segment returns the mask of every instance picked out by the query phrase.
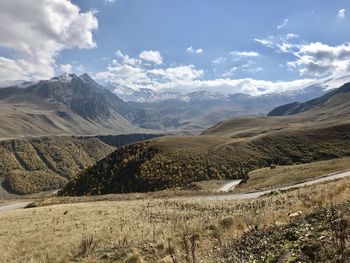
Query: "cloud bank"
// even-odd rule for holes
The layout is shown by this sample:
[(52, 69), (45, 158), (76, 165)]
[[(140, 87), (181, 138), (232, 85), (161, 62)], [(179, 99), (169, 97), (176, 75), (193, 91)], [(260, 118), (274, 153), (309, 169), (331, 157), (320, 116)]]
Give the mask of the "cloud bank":
[(94, 48), (96, 44), (93, 39), (92, 31), (98, 29), (98, 22), (95, 16), (95, 11), (89, 11), (84, 13), (80, 12), (80, 8), (69, 1), (55, 0), (0, 0), (0, 46), (16, 52), (14, 57), (0, 57), (0, 78), (5, 79), (43, 79), (53, 77), (55, 70), (55, 58), (63, 49), (78, 48)]
[(163, 63), (163, 59), (159, 51), (156, 51), (150, 50), (148, 51), (143, 51), (143, 52), (139, 54), (139, 58), (145, 61), (155, 63), (153, 64), (159, 65)]
[[(141, 58), (144, 51), (139, 54), (138, 58), (133, 58), (125, 54), (118, 50), (116, 53), (116, 58), (111, 61), (106, 70), (96, 74), (95, 78), (110, 84), (114, 86), (117, 92), (124, 90), (138, 90), (145, 88), (160, 92), (167, 91), (173, 91), (186, 92), (204, 90), (213, 91), (217, 91), (228, 94), (243, 93), (253, 95), (260, 95), (275, 92), (281, 92), (293, 89), (297, 89), (311, 82), (313, 79), (303, 79), (289, 82), (279, 81), (275, 82), (262, 80), (256, 80), (251, 78), (239, 79), (222, 78), (212, 79), (205, 79), (205, 71), (198, 69), (193, 65), (167, 66), (163, 63), (161, 67), (157, 65), (152, 66), (144, 64)], [(249, 70), (249, 63), (254, 63), (249, 61), (245, 67)], [(263, 69), (256, 69), (259, 71)]]
[(294, 34), (288, 34), (285, 36), (277, 36), (279, 37), (270, 36), (265, 39), (255, 39), (255, 41), (267, 47), (272, 48), (277, 52), (290, 54), (294, 56), (295, 59), (286, 63), (286, 64), (290, 70), (297, 70), (302, 77), (309, 77), (318, 78), (330, 75), (341, 75), (349, 73), (350, 69), (350, 43), (346, 43), (333, 46), (318, 42), (305, 43), (305, 41), (298, 40), (298, 36)]

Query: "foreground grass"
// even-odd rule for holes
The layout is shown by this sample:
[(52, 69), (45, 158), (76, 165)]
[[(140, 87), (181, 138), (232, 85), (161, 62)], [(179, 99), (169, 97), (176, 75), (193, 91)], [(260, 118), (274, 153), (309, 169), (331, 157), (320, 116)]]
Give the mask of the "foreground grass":
[(237, 262), (298, 262), (311, 263), (316, 262), (339, 263), (348, 263), (350, 258), (350, 200), (337, 205), (331, 205), (325, 208), (318, 208), (305, 215), (297, 215), (293, 216), (288, 224), (284, 225), (267, 227), (260, 229), (254, 229), (246, 233), (241, 237), (221, 247), (216, 251), (218, 262), (226, 263)]
[(0, 214), (0, 262), (158, 262), (167, 257), (168, 261), (162, 262), (186, 262), (187, 258), (194, 255), (196, 262), (216, 262), (216, 256), (213, 251), (240, 236), (249, 229), (283, 224), (289, 221), (288, 214), (298, 211), (306, 212), (314, 208), (325, 206), (331, 203), (336, 204), (350, 199), (350, 179), (346, 178), (335, 182), (330, 182), (305, 188), (263, 197), (255, 200), (231, 201), (195, 201), (188, 198), (151, 199), (122, 201), (109, 201), (56, 205), (16, 211)]
[(277, 165), (275, 169), (265, 168), (255, 170), (249, 173), (249, 179), (246, 183), (241, 185), (234, 190), (237, 192), (246, 192), (258, 190), (269, 189), (276, 187), (285, 186), (301, 182), (322, 176), (338, 171), (342, 171), (350, 169), (350, 157), (344, 157), (346, 158), (341, 158), (304, 164), (294, 165), (278, 166)]

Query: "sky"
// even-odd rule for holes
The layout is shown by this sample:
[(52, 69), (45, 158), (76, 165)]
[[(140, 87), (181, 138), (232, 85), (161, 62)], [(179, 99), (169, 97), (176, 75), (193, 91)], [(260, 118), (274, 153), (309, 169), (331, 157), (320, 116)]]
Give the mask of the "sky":
[(350, 8), (350, 1), (302, 0), (175, 0), (0, 0), (0, 80), (31, 80), (48, 79), (65, 72), (80, 74), (86, 72), (101, 83), (113, 85), (119, 92), (147, 88), (157, 91), (176, 91), (187, 92), (199, 90), (217, 91), (227, 93), (244, 93), (256, 95), (297, 88), (314, 80), (330, 76), (348, 74), (350, 69), (350, 46), (349, 42)]

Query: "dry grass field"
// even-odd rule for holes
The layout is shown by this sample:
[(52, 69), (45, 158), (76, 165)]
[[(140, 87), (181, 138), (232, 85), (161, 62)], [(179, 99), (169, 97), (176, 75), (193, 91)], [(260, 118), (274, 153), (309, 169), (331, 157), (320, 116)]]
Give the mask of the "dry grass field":
[(298, 211), (304, 212), (331, 204), (336, 204), (350, 199), (350, 178), (312, 186), (296, 190), (275, 194), (252, 200), (232, 201), (197, 201), (186, 198), (147, 199), (123, 201), (108, 201), (55, 205), (15, 211), (0, 214), (0, 262), (160, 262), (185, 262), (194, 255), (195, 262), (217, 262), (214, 251), (252, 228), (257, 229), (263, 228), (269, 225), (280, 225), (288, 222), (289, 218), (288, 214)]

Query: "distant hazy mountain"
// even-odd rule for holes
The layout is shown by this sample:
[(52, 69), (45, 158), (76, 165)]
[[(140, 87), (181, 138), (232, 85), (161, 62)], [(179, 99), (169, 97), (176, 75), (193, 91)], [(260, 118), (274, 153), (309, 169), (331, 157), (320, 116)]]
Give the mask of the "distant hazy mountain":
[[(187, 102), (196, 101), (200, 101), (215, 100), (224, 99), (228, 98), (228, 95), (225, 95), (218, 92), (202, 91), (197, 91), (188, 93), (172, 92), (155, 92), (150, 89), (143, 88), (138, 91), (132, 91), (130, 94), (130, 90), (125, 93), (120, 93), (116, 92), (117, 95), (125, 101), (138, 102), (142, 103), (145, 102), (149, 103), (153, 103), (170, 100), (175, 100)], [(117, 91), (121, 92), (119, 89)]]
[(125, 101), (137, 108), (142, 114), (138, 115), (136, 122), (143, 127), (154, 129), (185, 132), (195, 132), (209, 127), (223, 120), (244, 115), (265, 115), (274, 108), (284, 104), (292, 103), (296, 101), (300, 102), (304, 102), (324, 94), (331, 89), (337, 88), (350, 80), (350, 75), (345, 76), (329, 77), (314, 81), (292, 90), (272, 93), (259, 96), (252, 96), (245, 94), (223, 94), (219, 92), (203, 91), (199, 91), (186, 93), (176, 92), (156, 92), (149, 89), (142, 89), (135, 91), (130, 89), (118, 88), (113, 91)]
[(313, 85), (294, 92), (275, 93), (259, 96), (252, 96), (245, 94), (237, 94), (227, 95), (216, 92), (204, 91), (193, 92), (184, 94), (172, 92), (168, 92), (156, 93), (146, 88), (128, 95), (117, 95), (128, 101), (130, 105), (142, 112), (135, 120), (139, 125), (146, 128), (172, 131), (189, 132), (195, 132), (209, 127), (220, 121), (230, 118), (245, 115), (265, 115), (272, 109), (282, 104), (289, 103), (295, 101), (305, 101), (324, 94), (324, 89), (317, 86)]
[(0, 89), (0, 106), (1, 110), (0, 119), (1, 124), (0, 136), (5, 137), (49, 135), (71, 134), (82, 135), (124, 133), (136, 130), (132, 122), (135, 117), (135, 113), (131, 107), (114, 94), (97, 83), (85, 73), (79, 77), (74, 74), (65, 74), (51, 79), (34, 83), (27, 83), (25, 88), (22, 83), (9, 87)]
[[(117, 87), (117, 88), (110, 84), (106, 84), (106, 86), (122, 99), (127, 102), (146, 103), (158, 103), (164, 101), (182, 101), (186, 102), (199, 101), (224, 100), (229, 100), (230, 97), (243, 94), (224, 94), (219, 92), (205, 91), (194, 91), (186, 93), (173, 91), (169, 92), (158, 92), (145, 88), (138, 90), (122, 87)], [(305, 101), (311, 98), (318, 96), (328, 90), (334, 89), (339, 87), (345, 83), (350, 82), (350, 75), (341, 75), (343, 76), (328, 77), (318, 80), (309, 83), (291, 90), (271, 93), (261, 96), (263, 97), (270, 96), (278, 98), (279, 97), (290, 97), (298, 100), (299, 101)], [(261, 97), (260, 95), (255, 97)]]

